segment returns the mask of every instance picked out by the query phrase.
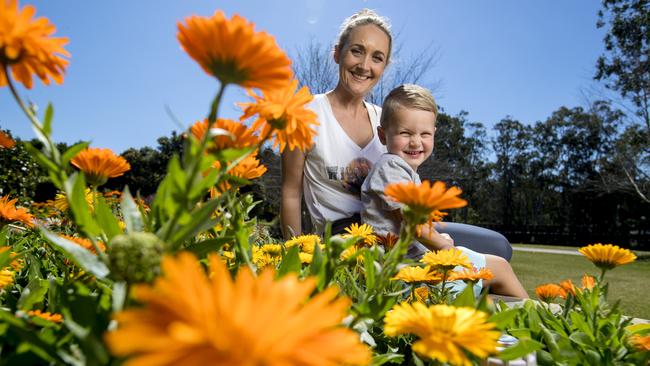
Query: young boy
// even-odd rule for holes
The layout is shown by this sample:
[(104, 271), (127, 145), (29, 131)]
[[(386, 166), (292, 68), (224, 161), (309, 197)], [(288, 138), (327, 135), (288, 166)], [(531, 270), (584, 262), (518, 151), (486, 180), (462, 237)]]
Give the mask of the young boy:
[[(402, 221), (400, 204), (387, 198), (383, 192), (387, 184), (405, 181), (410, 181), (421, 184), (417, 169), (432, 153), (434, 144), (435, 124), (438, 111), (434, 98), (427, 89), (413, 84), (404, 84), (391, 91), (384, 101), (380, 123), (377, 130), (380, 141), (387, 146), (388, 153), (382, 155), (372, 168), (361, 188), (361, 197), (364, 207), (361, 213), (362, 222), (371, 225), (378, 234), (384, 235), (388, 233), (399, 234)], [(528, 297), (508, 262), (500, 257), (478, 253), (463, 247), (457, 247), (468, 256), (474, 267), (478, 269), (487, 267), (493, 272), (494, 277), (489, 284), (495, 293), (523, 298)], [(434, 229), (430, 230), (424, 229), (408, 249), (407, 257), (418, 260), (426, 251), (454, 248), (454, 242), (448, 235), (439, 233)], [(481, 281), (474, 290), (480, 291)]]

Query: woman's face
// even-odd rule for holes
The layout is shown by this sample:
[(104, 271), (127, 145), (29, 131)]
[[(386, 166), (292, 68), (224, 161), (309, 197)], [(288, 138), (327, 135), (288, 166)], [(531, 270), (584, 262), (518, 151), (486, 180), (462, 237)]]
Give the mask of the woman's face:
[(344, 88), (346, 91), (355, 96), (364, 97), (368, 94), (379, 80), (384, 71), (388, 57), (389, 47), (389, 40), (387, 35), (377, 26), (371, 24), (356, 27), (352, 30), (345, 44), (336, 48), (334, 55), (335, 60), (339, 66), (339, 86)]

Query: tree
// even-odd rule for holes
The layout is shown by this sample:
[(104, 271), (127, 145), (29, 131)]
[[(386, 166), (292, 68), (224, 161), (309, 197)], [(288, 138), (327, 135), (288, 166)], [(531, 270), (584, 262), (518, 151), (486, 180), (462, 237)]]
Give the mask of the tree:
[(650, 133), (650, 3), (646, 0), (603, 0), (604, 11), (599, 11), (599, 20), (597, 24), (598, 28), (610, 26), (604, 40), (606, 52), (598, 58), (595, 78), (605, 82), (605, 87), (618, 92), (625, 98), (629, 98), (637, 108), (636, 113), (644, 122), (648, 133)]

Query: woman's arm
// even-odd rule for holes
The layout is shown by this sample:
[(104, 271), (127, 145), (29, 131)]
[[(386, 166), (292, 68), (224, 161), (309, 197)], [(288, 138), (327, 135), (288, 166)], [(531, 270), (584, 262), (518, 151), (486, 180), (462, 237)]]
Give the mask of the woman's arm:
[(303, 172), (305, 163), (305, 156), (303, 152), (296, 148), (292, 150), (285, 149), (282, 155), (282, 184), (280, 217), (282, 232), (285, 239), (290, 239), (293, 235), (297, 235), (301, 234), (301, 213)]

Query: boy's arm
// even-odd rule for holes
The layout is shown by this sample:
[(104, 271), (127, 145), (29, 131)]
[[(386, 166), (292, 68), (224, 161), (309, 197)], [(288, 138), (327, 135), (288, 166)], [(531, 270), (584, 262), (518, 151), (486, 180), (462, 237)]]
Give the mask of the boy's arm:
[[(416, 235), (415, 239), (419, 242), (426, 246), (430, 250), (434, 251), (441, 250), (450, 249), (454, 248), (454, 242), (452, 238), (447, 234), (442, 234), (437, 231), (434, 227), (426, 224), (420, 226), (420, 235)], [(389, 214), (396, 218), (401, 222), (403, 221), (400, 209), (396, 210), (392, 210)]]

